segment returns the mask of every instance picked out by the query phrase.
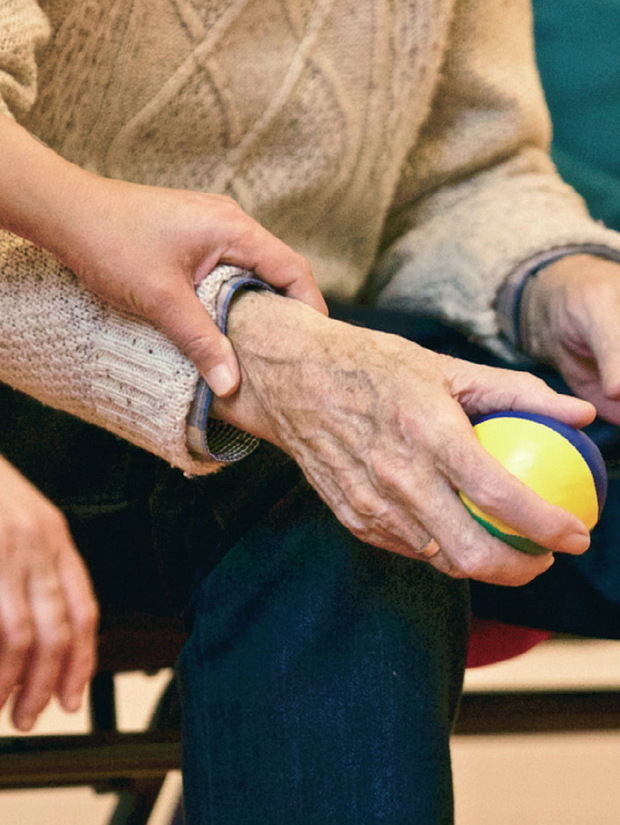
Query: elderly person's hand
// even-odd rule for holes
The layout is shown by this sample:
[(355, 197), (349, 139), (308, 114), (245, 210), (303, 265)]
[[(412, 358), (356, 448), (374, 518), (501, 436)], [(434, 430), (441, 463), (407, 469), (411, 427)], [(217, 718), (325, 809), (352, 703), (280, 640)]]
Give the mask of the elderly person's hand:
[(433, 538), (442, 549), (429, 562), (450, 575), (509, 585), (521, 585), (547, 569), (553, 562), (551, 553), (535, 557), (519, 552), (491, 536), (468, 514), (457, 493), (462, 490), (485, 512), (496, 516), (524, 535), (554, 552), (581, 553), (589, 546), (588, 530), (576, 517), (544, 501), (502, 467), (479, 445), (467, 415), (502, 409), (519, 409), (551, 415), (578, 428), (592, 420), (595, 411), (589, 403), (556, 392), (530, 374), (491, 368), (440, 355), (401, 338), (335, 321), (280, 296), (251, 293), (238, 298), (230, 314), (229, 331), (242, 367), (241, 389), (234, 397), (215, 400), (214, 414), (278, 445), (296, 459), (312, 485), (341, 522), (362, 541), (414, 558), (426, 557), (420, 553)]
[(522, 304), (521, 321), (523, 344), (526, 351), (537, 359), (552, 365), (561, 373), (567, 383), (576, 394), (592, 402), (600, 415), (615, 424), (620, 424), (620, 264), (588, 255), (572, 255), (561, 259), (545, 268), (526, 285)]
[(12, 721), (21, 731), (29, 730), (54, 693), (67, 711), (76, 711), (83, 693), (94, 671), (98, 609), (85, 567), (73, 543), (62, 513), (5, 460), (0, 456), (0, 708), (14, 695)]
[(219, 263), (228, 263), (252, 270), (269, 284), (325, 313), (326, 305), (314, 281), (309, 262), (253, 220), (228, 196), (140, 185), (91, 174), (71, 164), (40, 143), (10, 119), (0, 114), (0, 225), (54, 253), (65, 265), (74, 270), (85, 285), (115, 308), (134, 314), (160, 328), (195, 364), (216, 395), (227, 395), (236, 389), (239, 378), (238, 365), (230, 342), (218, 329), (195, 295), (195, 286)]

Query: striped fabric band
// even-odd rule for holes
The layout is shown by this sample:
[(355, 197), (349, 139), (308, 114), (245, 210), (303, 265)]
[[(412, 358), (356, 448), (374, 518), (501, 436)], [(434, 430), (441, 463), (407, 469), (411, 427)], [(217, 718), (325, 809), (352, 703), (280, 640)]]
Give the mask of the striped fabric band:
[[(209, 412), (213, 396), (212, 391), (201, 377), (187, 418), (187, 444), (190, 451), (197, 456), (209, 458), (228, 463), (237, 461), (248, 455), (257, 447), (259, 442), (257, 438), (222, 421), (209, 419)], [(216, 321), (221, 331), (226, 333), (229, 309), (234, 296), (239, 289), (265, 289), (273, 291), (269, 285), (254, 277), (239, 275), (228, 280), (222, 287), (218, 296), (216, 311)]]

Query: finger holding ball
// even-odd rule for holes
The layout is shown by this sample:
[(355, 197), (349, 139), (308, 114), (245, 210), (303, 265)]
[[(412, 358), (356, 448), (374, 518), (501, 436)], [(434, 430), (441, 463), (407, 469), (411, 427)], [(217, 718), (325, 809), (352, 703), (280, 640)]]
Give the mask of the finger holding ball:
[[(607, 478), (604, 461), (598, 448), (585, 433), (548, 416), (524, 412), (507, 411), (493, 413), (479, 418), (474, 425), (474, 431), (482, 446), (490, 453), (510, 472), (527, 485), (543, 499), (574, 514), (591, 530), (599, 520), (607, 493)], [(464, 493), (460, 493), (461, 499), (473, 517), (493, 535), (519, 550), (532, 554), (546, 554), (549, 550), (521, 535), (502, 521), (481, 511)]]

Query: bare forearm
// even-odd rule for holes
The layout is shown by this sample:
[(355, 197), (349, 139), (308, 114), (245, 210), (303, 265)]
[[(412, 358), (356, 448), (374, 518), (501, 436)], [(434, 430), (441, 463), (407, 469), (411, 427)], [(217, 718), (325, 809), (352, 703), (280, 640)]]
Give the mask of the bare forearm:
[(37, 140), (25, 129), (5, 115), (0, 115), (0, 216), (0, 228), (7, 229), (55, 253), (60, 253), (66, 245), (65, 237), (70, 227), (76, 223), (84, 190), (94, 176), (67, 161)]
[[(333, 365), (326, 354), (337, 330), (343, 325), (299, 303), (268, 292), (244, 292), (235, 299), (228, 321), (228, 331), (241, 365), (242, 378), (239, 390), (231, 397), (214, 399), (212, 415), (282, 447), (281, 403), (286, 398), (290, 404), (296, 396), (289, 390), (299, 386), (302, 378), (306, 387), (320, 395)], [(297, 403), (310, 406), (310, 402), (305, 396), (306, 389), (303, 397), (297, 394)]]

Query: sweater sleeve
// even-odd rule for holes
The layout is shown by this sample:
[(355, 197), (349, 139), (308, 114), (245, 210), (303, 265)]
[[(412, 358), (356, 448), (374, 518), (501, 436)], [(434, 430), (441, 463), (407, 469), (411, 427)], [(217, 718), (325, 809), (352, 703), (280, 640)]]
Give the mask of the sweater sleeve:
[(30, 109), (35, 100), (37, 79), (36, 52), (46, 41), (50, 34), (48, 20), (38, 5), (32, 0), (0, 0), (0, 113), (18, 118)]
[[(196, 367), (160, 332), (144, 321), (116, 311), (82, 286), (74, 274), (47, 252), (6, 231), (0, 231), (0, 380), (50, 406), (61, 409), (103, 428), (161, 457), (188, 474), (205, 474), (217, 470), (222, 464), (211, 455), (197, 456), (188, 451), (187, 432), (188, 417), (199, 379)], [(232, 266), (219, 266), (198, 286), (198, 296), (212, 317), (217, 318), (218, 300), (230, 280), (250, 275)]]
[(383, 305), (412, 310), (438, 317), (460, 328), (488, 346), (507, 354), (500, 335), (495, 303), (498, 290), (510, 273), (542, 252), (561, 247), (589, 244), (620, 251), (620, 235), (591, 220), (580, 197), (560, 179), (548, 155), (551, 128), (534, 60), (531, 13), (528, 0), (457, 0), (447, 57), (429, 119), (406, 164), (388, 220), (380, 254), (369, 284), (369, 295)]
[[(165, 336), (141, 320), (117, 312), (81, 286), (75, 275), (46, 251), (9, 232), (0, 229), (0, 381), (53, 406), (110, 431), (160, 457), (189, 474), (207, 474), (253, 450), (257, 440), (220, 422), (206, 432), (210, 397), (203, 398), (201, 408), (200, 452), (188, 450), (188, 417), (199, 382), (197, 369)], [(19, 119), (34, 105), (37, 89), (36, 51), (49, 39), (49, 22), (39, 6), (32, 0), (0, 0), (0, 113)], [(219, 266), (198, 287), (198, 296), (213, 319), (218, 320), (218, 309), (235, 282), (248, 280), (250, 275), (234, 267)]]

